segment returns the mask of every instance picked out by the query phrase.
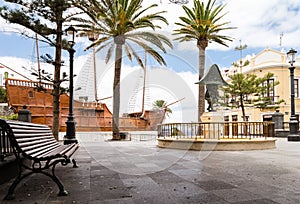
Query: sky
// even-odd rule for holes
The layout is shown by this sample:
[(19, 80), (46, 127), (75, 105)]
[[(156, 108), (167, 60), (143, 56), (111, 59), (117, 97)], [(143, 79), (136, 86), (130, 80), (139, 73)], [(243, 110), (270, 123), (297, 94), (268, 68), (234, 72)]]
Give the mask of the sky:
[[(241, 53), (234, 48), (241, 45), (247, 45), (247, 49), (242, 51), (242, 57), (251, 56), (257, 54), (266, 48), (288, 51), (292, 47), (300, 52), (300, 24), (298, 20), (300, 19), (300, 4), (299, 0), (290, 0), (286, 1), (278, 0), (269, 0), (265, 1), (257, 0), (217, 0), (216, 5), (220, 4), (226, 4), (222, 13), (226, 14), (223, 19), (230, 22), (229, 26), (237, 27), (236, 29), (223, 32), (222, 34), (233, 37), (233, 41), (228, 43), (228, 47), (217, 44), (213, 42), (208, 45), (206, 52), (207, 61), (206, 64), (206, 69), (213, 64), (217, 64), (221, 69), (230, 67), (233, 62), (239, 60)], [(167, 63), (167, 67), (159, 67), (152, 58), (148, 58), (149, 67), (153, 67), (149, 72), (149, 76), (155, 76), (147, 81), (153, 86), (149, 90), (151, 100), (166, 97), (164, 99), (170, 102), (175, 101), (183, 97), (187, 91), (182, 89), (181, 93), (167, 86), (166, 83), (158, 83), (157, 76), (152, 73), (162, 73), (161, 68), (168, 72), (162, 74), (166, 76), (159, 81), (163, 81), (169, 76), (179, 76), (171, 84), (183, 84), (182, 87), (189, 87), (190, 91), (194, 97), (186, 102), (181, 102), (172, 106), (173, 109), (184, 109), (184, 103), (188, 104), (197, 97), (197, 89), (194, 83), (198, 81), (197, 75), (198, 65), (198, 51), (195, 42), (183, 43), (173, 42), (174, 46), (174, 50), (168, 50), (168, 52), (164, 57)], [(0, 62), (12, 68), (24, 73), (32, 67), (36, 67), (36, 61), (35, 40), (26, 38), (17, 33), (24, 30), (17, 25), (9, 25), (0, 18)], [(177, 28), (174, 22), (180, 22), (179, 16), (185, 16), (181, 5), (171, 3), (167, 0), (152, 0), (143, 2), (144, 6), (154, 3), (158, 4), (157, 9), (167, 11), (164, 15), (167, 19), (170, 25), (162, 25), (160, 32), (173, 39), (172, 31)], [(112, 63), (105, 65), (103, 61), (105, 55), (101, 52), (97, 54), (97, 65), (101, 66), (97, 75), (99, 79), (98, 85), (100, 97), (106, 97), (111, 94), (103, 90), (110, 82), (113, 77), (112, 67)], [(85, 39), (77, 38), (75, 48), (76, 49), (74, 66), (76, 74), (86, 73), (80, 69), (85, 66), (90, 57), (91, 51), (83, 51), (89, 42)], [(134, 73), (139, 68), (125, 60), (122, 76), (124, 80)], [(39, 44), (39, 51), (40, 55), (53, 52), (47, 45)], [(68, 52), (63, 52), (63, 59), (68, 65)], [(190, 7), (194, 6), (191, 0), (186, 6)], [(63, 71), (68, 72), (68, 66), (64, 66)], [(128, 96), (126, 97), (129, 101), (134, 96)], [(111, 90), (111, 86), (104, 89)], [(1, 6), (4, 0), (0, 0)], [(179, 118), (184, 117), (182, 113)], [(44, 67), (49, 66), (43, 64)]]

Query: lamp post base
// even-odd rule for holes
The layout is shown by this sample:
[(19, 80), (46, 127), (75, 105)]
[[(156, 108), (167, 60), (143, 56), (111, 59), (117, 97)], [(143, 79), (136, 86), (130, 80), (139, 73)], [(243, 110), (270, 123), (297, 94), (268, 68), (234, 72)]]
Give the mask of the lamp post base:
[(64, 142), (63, 140), (64, 145), (70, 144), (73, 143), (78, 143), (78, 140), (76, 138), (72, 138), (72, 139), (67, 138), (67, 136), (64, 136)]
[(290, 119), (289, 126), (290, 131), (288, 137), (288, 141), (300, 141), (300, 134), (298, 132), (299, 128), (298, 126), (299, 124), (295, 116), (293, 114)]
[(73, 117), (68, 117), (68, 121), (66, 121), (66, 135), (64, 137), (64, 144), (78, 143), (78, 142), (75, 135), (76, 133), (76, 123)]
[(289, 140), (287, 141), (299, 141), (300, 143), (300, 135), (294, 134), (296, 135), (288, 135), (287, 139)]

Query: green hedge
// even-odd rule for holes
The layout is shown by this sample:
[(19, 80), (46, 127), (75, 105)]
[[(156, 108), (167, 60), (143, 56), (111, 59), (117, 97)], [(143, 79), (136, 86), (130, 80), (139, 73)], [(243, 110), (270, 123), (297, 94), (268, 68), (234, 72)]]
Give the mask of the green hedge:
[(18, 120), (18, 114), (12, 114), (14, 115), (6, 116), (0, 116), (0, 118), (8, 120)]

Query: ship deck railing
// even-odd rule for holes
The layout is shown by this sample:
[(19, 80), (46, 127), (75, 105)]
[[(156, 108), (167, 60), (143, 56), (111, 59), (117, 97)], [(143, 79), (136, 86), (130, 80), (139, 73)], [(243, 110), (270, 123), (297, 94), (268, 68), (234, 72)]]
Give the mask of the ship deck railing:
[(7, 79), (6, 82), (8, 85), (13, 86), (17, 86), (30, 87), (34, 88), (38, 86), (40, 86), (44, 88), (45, 89), (53, 89), (53, 85), (49, 83), (40, 82), (34, 81), (23, 80), (17, 79)]

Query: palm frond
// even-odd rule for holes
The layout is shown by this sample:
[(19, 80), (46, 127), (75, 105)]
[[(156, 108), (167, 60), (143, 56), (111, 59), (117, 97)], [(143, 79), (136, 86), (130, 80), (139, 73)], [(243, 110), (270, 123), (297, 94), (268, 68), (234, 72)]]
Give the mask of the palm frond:
[(146, 43), (135, 38), (131, 38), (130, 40), (134, 42), (139, 46), (145, 50), (145, 52), (150, 54), (150, 56), (152, 56), (158, 63), (162, 65), (166, 65), (166, 63), (162, 56), (154, 49), (150, 46), (146, 44)]
[(221, 13), (226, 5), (219, 5), (215, 6), (216, 0), (210, 0), (205, 4), (204, 2), (200, 2), (200, 0), (194, 0), (194, 7), (191, 9), (186, 6), (183, 6), (186, 16), (178, 17), (182, 22), (175, 22), (176, 26), (177, 24), (181, 28), (174, 30), (174, 35), (184, 36), (186, 37), (179, 37), (174, 39), (181, 42), (194, 40), (201, 41), (212, 41), (222, 45), (227, 46), (227, 42), (233, 39), (229, 36), (225, 36), (217, 34), (224, 30), (234, 29), (237, 27), (224, 27), (231, 22), (222, 22), (218, 23), (226, 15)]
[(132, 61), (132, 56), (130, 46), (127, 42), (125, 45), (125, 52), (129, 60)]
[(108, 63), (111, 58), (113, 51), (115, 47), (115, 44), (113, 43), (108, 44), (111, 46), (108, 48), (105, 60), (106, 63)]
[(126, 43), (126, 45), (128, 49), (129, 52), (132, 53), (133, 56), (136, 61), (138, 62), (139, 66), (143, 68), (144, 70), (145, 66), (143, 62), (143, 61), (139, 55), (131, 45)]

